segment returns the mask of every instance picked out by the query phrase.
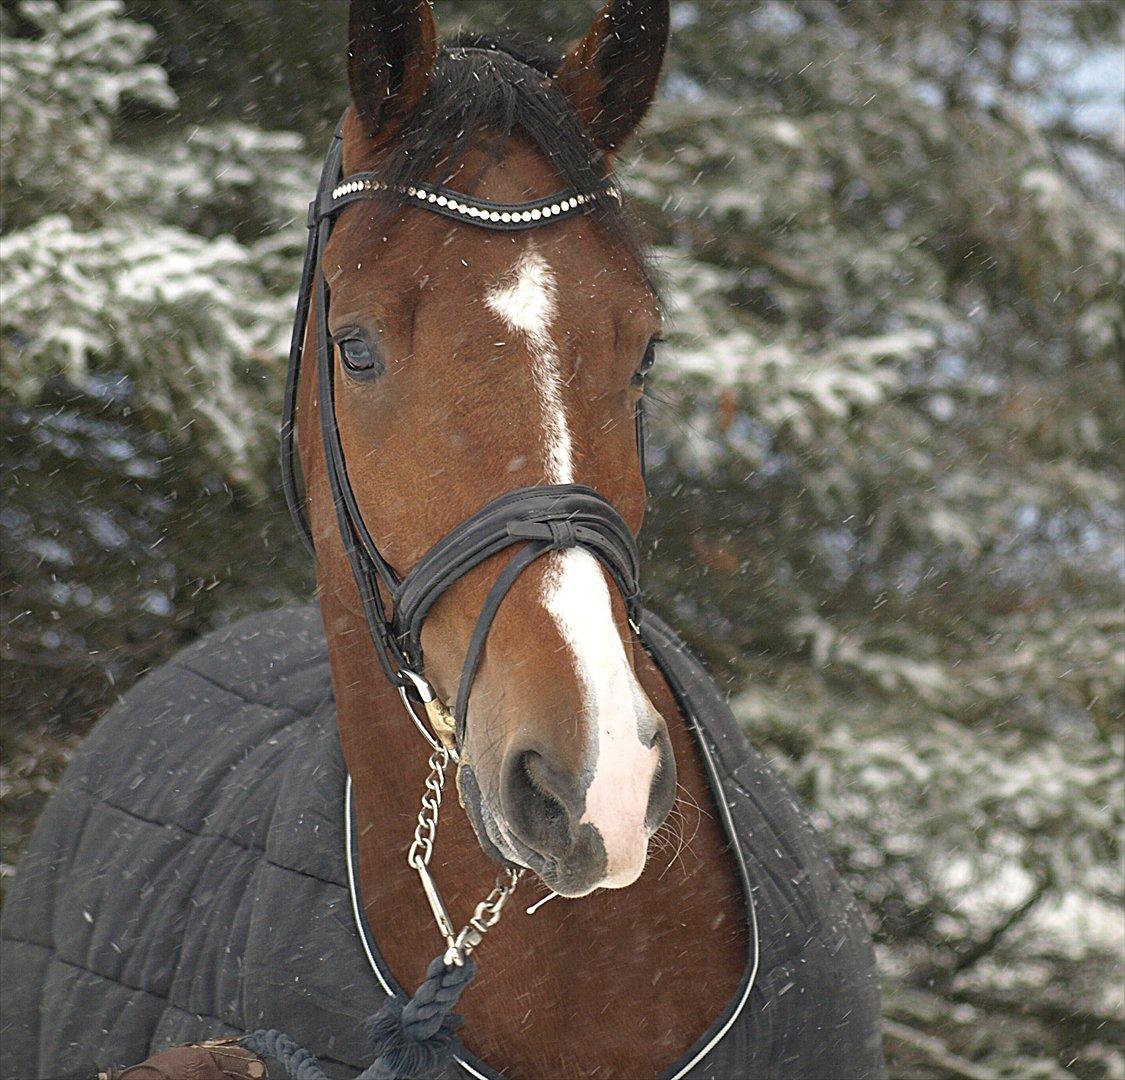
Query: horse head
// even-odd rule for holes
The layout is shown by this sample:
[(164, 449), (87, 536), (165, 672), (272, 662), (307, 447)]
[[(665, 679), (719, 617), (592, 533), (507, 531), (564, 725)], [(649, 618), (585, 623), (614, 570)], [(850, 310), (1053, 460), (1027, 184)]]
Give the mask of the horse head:
[[(349, 25), (348, 74), (351, 103), (341, 128), (343, 177), (362, 176), (366, 197), (339, 208), (320, 254), (330, 382), (320, 385), (321, 423), (334, 426), (357, 514), (388, 570), (368, 601), (395, 617), (396, 587), (441, 539), (508, 491), (579, 484), (613, 507), (634, 535), (642, 523), (645, 493), (636, 416), (660, 331), (660, 309), (611, 177), (612, 159), (639, 123), (655, 91), (668, 30), (667, 0), (609, 0), (582, 41), (562, 59), (502, 40), (465, 35), (440, 48), (426, 0), (352, 0)], [(483, 850), (501, 863), (530, 868), (551, 888), (569, 897), (633, 883), (645, 865), (648, 842), (672, 808), (677, 775), (666, 725), (637, 679), (636, 638), (620, 584), (587, 546), (562, 540), (507, 581), (483, 635), (473, 635), (505, 569), (521, 556), (519, 546), (506, 546), (448, 584), (425, 611), (415, 651), (425, 656), (425, 680), (441, 702), (461, 702), (457, 740), (460, 794)], [(303, 432), (302, 446), (321, 587), (358, 604), (348, 537), (320, 454)], [(503, 229), (510, 205), (533, 206), (534, 227)], [(465, 685), (466, 657), (479, 652)]]

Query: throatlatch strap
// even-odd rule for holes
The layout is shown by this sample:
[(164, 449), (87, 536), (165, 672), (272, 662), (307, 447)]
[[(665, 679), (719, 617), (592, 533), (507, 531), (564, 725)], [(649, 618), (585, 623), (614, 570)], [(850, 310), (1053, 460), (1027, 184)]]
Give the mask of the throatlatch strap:
[(315, 229), (310, 229), (300, 281), (300, 288), (285, 383), (280, 431), (280, 453), (282, 485), (287, 506), (300, 538), (310, 557), (315, 557), (311, 528), (298, 491), (295, 437), (295, 423), (301, 354), (308, 321), (308, 312), (311, 299), (311, 284), (319, 252)]

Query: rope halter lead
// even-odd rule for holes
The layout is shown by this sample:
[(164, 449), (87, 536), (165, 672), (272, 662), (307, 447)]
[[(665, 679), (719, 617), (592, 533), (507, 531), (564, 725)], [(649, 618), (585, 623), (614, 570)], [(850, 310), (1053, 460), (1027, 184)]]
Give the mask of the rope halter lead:
[[(408, 862), (418, 875), (447, 949), (430, 964), (425, 981), (409, 1001), (394, 997), (369, 1024), (375, 1063), (360, 1076), (364, 1080), (435, 1074), (450, 1060), (459, 1019), (450, 1012), (476, 969), (470, 954), (498, 919), (523, 870), (507, 867), (498, 875), (495, 887), (463, 929), (456, 932), (429, 869), (448, 765), (458, 761), (471, 691), (495, 615), (521, 573), (547, 553), (577, 546), (593, 554), (609, 572), (623, 596), (634, 629), (639, 619), (638, 555), (635, 537), (615, 507), (583, 484), (537, 485), (510, 491), (493, 500), (438, 541), (403, 578), (380, 554), (360, 511), (350, 480), (335, 410), (335, 368), (327, 326), (329, 294), (321, 263), (336, 215), (355, 202), (396, 195), (406, 203), (465, 224), (496, 231), (521, 231), (586, 213), (621, 196), (609, 181), (593, 192), (564, 192), (531, 202), (504, 204), (478, 199), (436, 185), (416, 184), (389, 190), (373, 172), (342, 177), (342, 120), (332, 139), (308, 218), (309, 233), (292, 336), (280, 434), (283, 487), (291, 513), (307, 550), (315, 557), (311, 530), (297, 483), (295, 417), (300, 370), (309, 320), (313, 318), (320, 423), (329, 484), (339, 528), (374, 646), (387, 679), (396, 687), (411, 718), (431, 748), (428, 777)], [(425, 676), (420, 636), (427, 614), (447, 588), (492, 556), (512, 546), (519, 549), (501, 571), (484, 602), (470, 640), (452, 711), (440, 701)], [(255, 1032), (243, 1041), (250, 1049), (281, 1058), (294, 1076), (314, 1080), (324, 1075), (309, 1053), (278, 1032)], [(644, 471), (644, 414), (638, 403), (635, 422), (638, 450)]]

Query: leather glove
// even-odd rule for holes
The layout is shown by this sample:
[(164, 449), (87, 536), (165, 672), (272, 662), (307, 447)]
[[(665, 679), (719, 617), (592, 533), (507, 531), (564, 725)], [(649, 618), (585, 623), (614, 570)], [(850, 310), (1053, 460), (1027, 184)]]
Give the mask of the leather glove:
[(261, 1058), (238, 1045), (235, 1039), (176, 1046), (160, 1051), (142, 1063), (126, 1068), (111, 1068), (98, 1073), (98, 1080), (266, 1080), (267, 1068)]

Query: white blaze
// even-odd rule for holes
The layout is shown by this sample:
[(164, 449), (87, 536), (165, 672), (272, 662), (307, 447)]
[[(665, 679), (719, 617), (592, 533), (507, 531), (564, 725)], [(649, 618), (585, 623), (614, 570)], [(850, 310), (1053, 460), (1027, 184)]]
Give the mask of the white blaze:
[(636, 879), (644, 865), (648, 837), (645, 822), (652, 780), (659, 762), (659, 749), (642, 745), (637, 724), (648, 716), (649, 706), (630, 667), (612, 617), (609, 589), (599, 563), (588, 551), (572, 548), (553, 556), (544, 581), (544, 603), (574, 655), (584, 696), (584, 716), (590, 727), (594, 773), (588, 786), (582, 823), (591, 822), (601, 833), (607, 853), (606, 886), (624, 886)]
[(547, 484), (573, 483), (572, 446), (562, 398), (562, 386), (557, 355), (550, 334), (550, 326), (556, 313), (556, 290), (554, 273), (532, 243), (519, 257), (509, 274), (486, 294), (486, 304), (510, 329), (522, 333), (528, 342), (533, 368), (534, 382), (541, 406), (544, 429), (545, 471)]
[[(582, 821), (594, 824), (602, 835), (607, 855), (606, 886), (624, 886), (634, 881), (643, 867), (648, 838), (645, 824), (650, 786), (660, 758), (658, 748), (642, 744), (637, 723), (647, 717), (651, 709), (630, 667), (613, 620), (609, 590), (599, 563), (588, 551), (573, 548), (547, 556), (550, 561), (543, 583), (543, 603), (573, 654), (584, 697), (584, 718), (591, 727), (590, 759), (595, 763)], [(532, 243), (524, 250), (508, 274), (485, 295), (486, 305), (512, 330), (525, 335), (542, 416), (545, 483), (558, 484), (574, 483), (573, 448), (565, 411), (560, 364), (550, 330), (557, 309), (555, 277), (550, 266)]]

